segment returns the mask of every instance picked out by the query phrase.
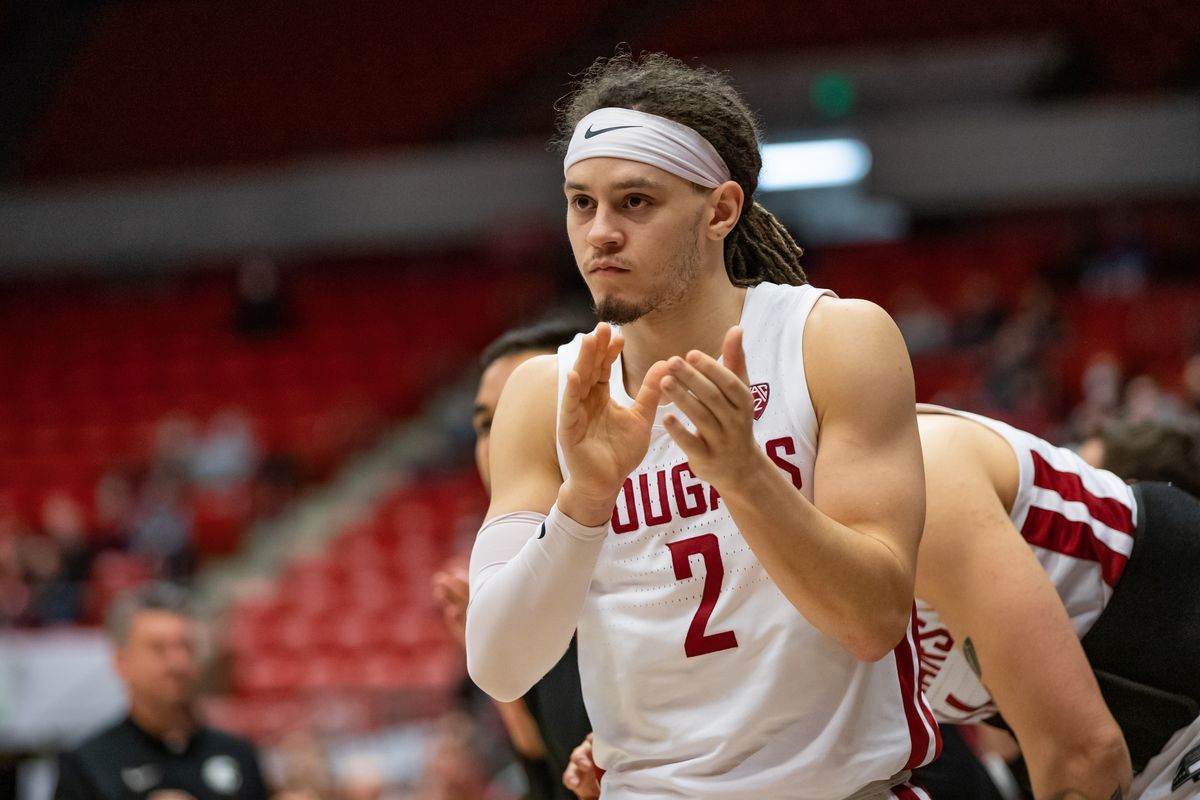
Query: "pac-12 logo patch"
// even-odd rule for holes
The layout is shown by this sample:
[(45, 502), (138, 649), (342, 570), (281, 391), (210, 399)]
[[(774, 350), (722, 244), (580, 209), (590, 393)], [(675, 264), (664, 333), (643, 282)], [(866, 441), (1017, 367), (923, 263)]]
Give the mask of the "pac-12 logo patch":
[(754, 414), (754, 419), (758, 420), (765, 411), (770, 395), (769, 383), (758, 383), (751, 386)]

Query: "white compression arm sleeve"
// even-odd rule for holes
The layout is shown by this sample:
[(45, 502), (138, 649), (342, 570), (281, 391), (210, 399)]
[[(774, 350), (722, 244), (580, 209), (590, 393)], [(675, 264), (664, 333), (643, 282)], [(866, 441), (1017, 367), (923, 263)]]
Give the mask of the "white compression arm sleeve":
[(470, 560), (470, 595), (466, 625), (467, 671), (478, 686), (499, 701), (511, 701), (524, 695), (564, 654), (575, 631), (598, 557), (608, 531), (608, 525), (592, 528), (580, 525), (553, 507), (547, 517), (531, 512), (516, 512), (487, 521), (478, 534)]

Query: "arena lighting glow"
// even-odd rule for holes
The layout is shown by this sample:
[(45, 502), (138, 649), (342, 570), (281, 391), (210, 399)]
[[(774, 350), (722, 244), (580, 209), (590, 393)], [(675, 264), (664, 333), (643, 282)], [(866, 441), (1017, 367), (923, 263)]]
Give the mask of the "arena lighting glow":
[(759, 189), (766, 191), (798, 190), (854, 184), (868, 174), (872, 162), (871, 153), (864, 141), (848, 138), (781, 143), (765, 145), (762, 150), (763, 167), (760, 175)]

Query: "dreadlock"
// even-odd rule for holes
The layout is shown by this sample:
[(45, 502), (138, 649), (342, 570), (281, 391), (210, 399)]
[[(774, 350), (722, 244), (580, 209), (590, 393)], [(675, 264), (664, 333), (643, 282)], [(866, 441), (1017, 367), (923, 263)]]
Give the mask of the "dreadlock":
[(757, 121), (726, 75), (703, 67), (693, 68), (660, 52), (634, 57), (627, 49), (619, 49), (612, 58), (598, 58), (575, 85), (574, 91), (559, 101), (556, 146), (564, 154), (577, 123), (590, 112), (607, 107), (626, 108), (662, 116), (692, 128), (712, 144), (730, 169), (731, 178), (743, 188), (748, 206), (724, 243), (724, 262), (731, 282), (739, 286), (752, 286), (765, 281), (793, 285), (808, 283), (800, 262), (803, 252), (783, 224), (753, 199), (762, 165)]

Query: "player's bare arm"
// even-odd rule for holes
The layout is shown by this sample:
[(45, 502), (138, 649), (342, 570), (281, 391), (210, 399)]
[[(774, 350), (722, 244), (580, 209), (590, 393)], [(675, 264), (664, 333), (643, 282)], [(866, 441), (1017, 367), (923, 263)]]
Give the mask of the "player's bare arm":
[(814, 483), (814, 502), (809, 502), (755, 444), (751, 431), (752, 409), (739, 332), (735, 329), (725, 341), (724, 366), (699, 352), (671, 362), (664, 390), (697, 427), (693, 435), (677, 421), (668, 421), (668, 430), (688, 455), (693, 471), (717, 488), (754, 553), (785, 596), (813, 624), (863, 660), (876, 660), (890, 652), (904, 635), (911, 616), (916, 555), (923, 516), (923, 474), (913, 406), (913, 379), (903, 342), (891, 319), (873, 304), (827, 298), (818, 302), (806, 326), (804, 353), (808, 382), (820, 424)]
[(613, 503), (625, 476), (644, 457), (659, 392), (654, 372), (631, 410), (613, 404), (606, 382), (622, 342), (613, 339), (607, 324), (585, 337), (579, 356), (568, 377), (558, 421), (558, 436), (572, 480), (563, 484), (555, 453), (557, 358), (533, 358), (515, 370), (501, 397), (493, 423), (490, 460), (493, 494), (487, 517), (472, 552), (470, 600), (466, 628), (468, 671), (479, 686), (500, 701), (519, 698), (557, 662), (569, 646), (606, 533)]
[(517, 368), (503, 389), (492, 424), (489, 460), (493, 483), (487, 519), (511, 512), (524, 511), (547, 513), (554, 502), (562, 481), (554, 448), (555, 405), (557, 377), (557, 357), (552, 355), (535, 356)]
[(927, 495), (926, 518), (917, 571), (917, 595), (934, 606), (956, 642), (971, 641), (980, 678), (1022, 746), (1036, 797), (1074, 797), (1106, 800), (1128, 790), (1132, 771), (1121, 733), (1105, 705), (1085, 655), (1061, 601), (1040, 564), (1010, 520), (981, 447), (998, 443), (1001, 456), (1013, 458), (1006, 445), (990, 431), (963, 419), (920, 414), (920, 428), (925, 457)]

